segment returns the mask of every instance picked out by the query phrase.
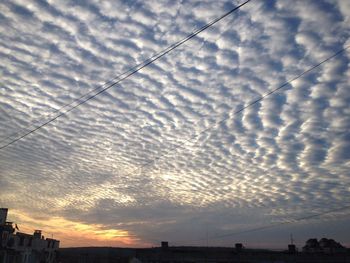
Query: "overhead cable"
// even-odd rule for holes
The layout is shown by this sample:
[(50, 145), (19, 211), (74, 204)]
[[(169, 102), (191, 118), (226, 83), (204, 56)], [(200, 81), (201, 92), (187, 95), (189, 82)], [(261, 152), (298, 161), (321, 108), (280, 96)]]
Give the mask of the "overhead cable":
[[(229, 11), (225, 13), (221, 16), (213, 20), (205, 25), (199, 29), (193, 32), (181, 40), (171, 45), (167, 48), (158, 53), (150, 58), (123, 73), (117, 77), (118, 79), (96, 93), (80, 101), (75, 105), (67, 110), (59, 113), (59, 114), (38, 126), (32, 129), (15, 139), (14, 139), (0, 147), (0, 150), (5, 148), (24, 138), (40, 129), (59, 118), (66, 115), (74, 109), (94, 98), (100, 94), (115, 86), (138, 72), (166, 55), (178, 47), (182, 45), (196, 36), (200, 33), (212, 26), (232, 13), (236, 11), (246, 4), (252, 0), (248, 0), (243, 3), (233, 8)], [(87, 95), (83, 95), (83, 96), (71, 103), (67, 105), (71, 105), (81, 99)], [(87, 94), (100, 89), (101, 85), (99, 87), (92, 91)], [(124, 76), (120, 78), (119, 76)], [(67, 106), (62, 107), (64, 108)]]

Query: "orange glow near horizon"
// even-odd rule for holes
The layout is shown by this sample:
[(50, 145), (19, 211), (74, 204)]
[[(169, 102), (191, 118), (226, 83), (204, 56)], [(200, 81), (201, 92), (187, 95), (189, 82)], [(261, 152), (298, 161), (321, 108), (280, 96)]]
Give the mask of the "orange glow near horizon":
[(115, 229), (106, 229), (102, 224), (86, 224), (86, 223), (70, 221), (62, 217), (53, 217), (42, 219), (36, 219), (18, 210), (10, 210), (8, 217), (8, 221), (12, 221), (18, 224), (19, 231), (31, 234), (36, 229), (40, 229), (45, 237), (56, 239), (60, 241), (60, 247), (73, 247), (96, 246), (94, 247), (102, 246), (125, 247), (138, 247), (147, 246), (147, 244), (143, 243), (138, 237), (129, 233), (128, 231)]

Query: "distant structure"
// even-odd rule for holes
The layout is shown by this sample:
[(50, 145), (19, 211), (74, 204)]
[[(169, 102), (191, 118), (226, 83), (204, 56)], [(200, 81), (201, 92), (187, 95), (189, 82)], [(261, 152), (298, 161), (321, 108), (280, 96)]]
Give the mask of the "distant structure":
[(290, 239), (291, 241), (289, 245), (288, 246), (288, 252), (292, 254), (296, 253), (296, 247), (294, 243), (293, 235), (291, 233)]
[(288, 247), (288, 252), (292, 254), (296, 253), (297, 251), (296, 250), (296, 246), (293, 244), (289, 244)]
[(168, 249), (169, 245), (170, 244), (166, 241), (162, 241), (161, 244), (161, 248), (164, 249)]
[(307, 239), (305, 246), (302, 248), (303, 252), (310, 253), (337, 253), (346, 252), (346, 248), (341, 245), (341, 244), (337, 242), (332, 239), (322, 238), (319, 242), (316, 238), (312, 238), (308, 240)]
[(242, 252), (242, 251), (244, 247), (242, 243), (236, 243), (235, 246), (235, 250), (237, 253)]
[(57, 251), (59, 247), (59, 241), (57, 240), (48, 238), (44, 239), (41, 230), (35, 230), (33, 235), (20, 232), (18, 230), (17, 224), (7, 221), (8, 208), (0, 208), (0, 263), (11, 263), (15, 262), (24, 263), (57, 263)]

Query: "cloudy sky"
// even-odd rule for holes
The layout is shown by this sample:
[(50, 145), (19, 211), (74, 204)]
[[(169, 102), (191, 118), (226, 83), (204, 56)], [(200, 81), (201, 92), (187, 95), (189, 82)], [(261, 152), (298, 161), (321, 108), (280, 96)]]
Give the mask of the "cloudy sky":
[[(331, 237), (350, 246), (350, 210), (344, 210), (270, 229), (238, 235), (224, 235), (284, 222), (344, 207), (350, 202), (350, 72), (349, 65), (350, 51), (346, 51), (258, 103), (237, 114), (238, 110), (342, 49), (350, 45), (350, 2), (346, 0), (269, 1), (253, 0), (242, 8), (148, 67), (48, 125), (0, 151), (0, 206), (10, 208), (9, 220), (17, 222), (22, 232), (43, 229), (45, 235), (61, 239), (61, 246), (153, 246), (166, 239), (172, 244), (206, 244), (206, 235), (210, 245), (232, 245), (236, 242), (242, 242), (251, 247), (286, 247), (291, 232), (299, 246), (309, 237)], [(75, 100), (174, 43), (244, 1), (208, 0), (64, 1), (44, 0), (30, 1), (12, 0), (0, 2), (0, 137), (2, 146), (76, 104)]]

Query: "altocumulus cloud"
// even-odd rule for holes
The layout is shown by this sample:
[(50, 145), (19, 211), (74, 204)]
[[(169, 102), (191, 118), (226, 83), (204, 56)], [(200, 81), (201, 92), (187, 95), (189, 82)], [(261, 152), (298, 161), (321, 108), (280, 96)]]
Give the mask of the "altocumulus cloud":
[[(349, 52), (344, 53), (311, 73), (293, 82), (284, 89), (238, 114), (233, 113), (241, 107), (304, 71), (349, 44), (349, 27), (350, 6), (347, 0), (301, 1), (260, 1), (256, 0), (149, 67), (42, 129), (0, 152), (1, 181), (1, 204), (38, 219), (58, 217), (67, 221), (126, 231), (137, 238), (134, 244), (148, 244), (163, 239), (189, 241), (203, 238), (205, 231), (214, 236), (299, 217), (340, 207), (349, 202), (350, 178), (350, 127)], [(154, 54), (233, 7), (233, 3), (225, 1), (89, 1), (74, 3), (70, 1), (16, 1), (0, 2), (0, 56), (1, 60), (0, 133), (2, 139), (29, 126), (34, 122), (46, 120), (64, 105)], [(348, 222), (347, 213), (339, 213), (292, 227), (271, 230), (269, 242), (258, 238), (259, 234), (241, 237), (245, 242), (277, 245), (291, 231), (298, 232), (300, 239), (321, 234), (337, 235), (342, 242), (349, 242), (349, 232), (339, 230), (334, 224)], [(216, 244), (231, 244), (236, 237), (215, 240)]]

